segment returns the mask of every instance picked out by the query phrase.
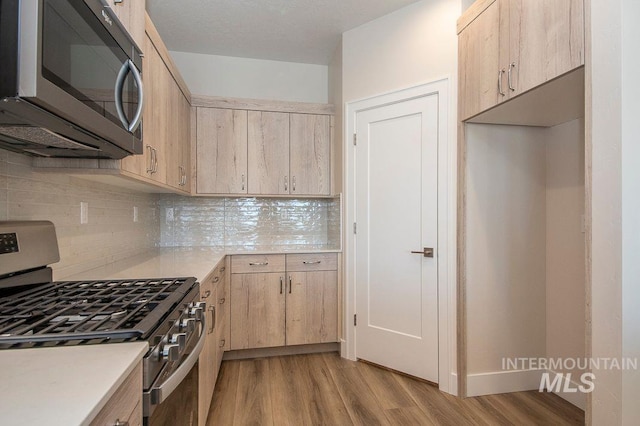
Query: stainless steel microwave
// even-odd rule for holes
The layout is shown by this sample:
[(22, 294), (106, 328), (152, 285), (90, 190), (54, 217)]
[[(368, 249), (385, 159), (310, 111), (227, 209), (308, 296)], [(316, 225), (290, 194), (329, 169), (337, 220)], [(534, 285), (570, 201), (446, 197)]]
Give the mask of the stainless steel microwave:
[(36, 156), (87, 158), (119, 158), (143, 152), (141, 123), (143, 110), (142, 53), (105, 0), (0, 0), (0, 147)]

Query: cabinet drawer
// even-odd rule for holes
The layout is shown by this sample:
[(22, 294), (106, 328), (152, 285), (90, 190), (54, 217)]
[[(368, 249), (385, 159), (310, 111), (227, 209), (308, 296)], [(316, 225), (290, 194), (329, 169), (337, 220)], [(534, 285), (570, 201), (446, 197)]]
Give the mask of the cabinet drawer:
[(115, 425), (118, 420), (122, 423), (128, 422), (130, 426), (140, 426), (142, 422), (142, 364), (140, 363), (127, 378), (90, 424), (92, 426), (110, 426)]
[(231, 263), (231, 270), (232, 274), (243, 273), (282, 272), (285, 270), (285, 255), (233, 255)]
[(330, 271), (337, 270), (337, 253), (317, 253), (313, 254), (286, 254), (286, 270), (288, 271), (323, 271), (321, 270)]

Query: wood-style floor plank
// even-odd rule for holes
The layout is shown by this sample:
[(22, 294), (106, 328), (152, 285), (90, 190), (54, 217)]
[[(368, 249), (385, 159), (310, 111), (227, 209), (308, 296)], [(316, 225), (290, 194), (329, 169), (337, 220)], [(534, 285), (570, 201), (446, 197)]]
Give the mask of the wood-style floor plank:
[(328, 366), (324, 361), (324, 357), (321, 353), (296, 357), (297, 370), (299, 379), (304, 385), (309, 399), (304, 407), (308, 410), (312, 426), (324, 424), (331, 425), (348, 425), (352, 424), (350, 417), (334, 382)]
[(211, 404), (208, 419), (208, 424), (219, 425), (233, 425), (234, 421), (236, 402), (236, 398), (239, 380), (240, 363), (234, 362), (223, 362), (215, 387), (214, 393)]
[(372, 426), (375, 425), (390, 425), (383, 411), (360, 371), (360, 369), (356, 367), (331, 370), (331, 374), (336, 385), (339, 393), (354, 425)]
[(236, 399), (234, 421), (233, 425), (245, 425), (266, 426), (273, 425), (273, 415), (270, 391), (270, 380), (269, 363), (267, 359), (258, 359), (254, 360), (244, 360), (240, 361), (238, 383), (236, 394)]
[(436, 386), (365, 363), (345, 360), (335, 353), (324, 353), (224, 362), (216, 385), (207, 426), (284, 425), (333, 425), (337, 426), (368, 425), (453, 425), (457, 426), (472, 425), (580, 425), (584, 424), (584, 413), (556, 395), (534, 391), (461, 399), (439, 391)]

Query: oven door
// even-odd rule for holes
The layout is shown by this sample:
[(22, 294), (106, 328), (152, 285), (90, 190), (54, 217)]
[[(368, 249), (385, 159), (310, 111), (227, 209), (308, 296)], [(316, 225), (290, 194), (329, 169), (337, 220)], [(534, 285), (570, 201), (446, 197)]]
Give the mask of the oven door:
[(179, 361), (168, 363), (158, 377), (150, 389), (143, 394), (143, 402), (144, 422), (145, 426), (198, 426), (198, 360), (206, 339), (206, 320), (203, 316), (199, 324), (199, 335), (197, 340), (193, 337), (190, 341), (196, 341), (192, 348), (188, 349)]
[(131, 153), (142, 153), (142, 130), (143, 88), (141, 76), (142, 64), (142, 52), (125, 30), (105, 0), (40, 0), (20, 2), (19, 97), (37, 105), (113, 143)]

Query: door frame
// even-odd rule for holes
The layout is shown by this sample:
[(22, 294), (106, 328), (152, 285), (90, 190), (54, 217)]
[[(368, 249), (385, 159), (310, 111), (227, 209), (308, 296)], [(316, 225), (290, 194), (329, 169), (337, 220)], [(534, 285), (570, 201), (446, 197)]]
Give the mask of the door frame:
[(450, 78), (446, 77), (435, 81), (346, 103), (344, 112), (345, 128), (343, 153), (345, 177), (344, 188), (345, 223), (344, 248), (345, 267), (344, 272), (344, 319), (341, 347), (341, 356), (352, 360), (356, 360), (356, 328), (353, 322), (356, 306), (355, 238), (352, 228), (355, 221), (355, 149), (353, 136), (355, 132), (357, 113), (370, 109), (430, 95), (438, 94), (438, 236), (438, 293), (439, 387), (442, 391), (456, 395), (458, 387), (456, 372), (456, 270), (457, 180), (457, 156), (455, 118), (450, 95)]

